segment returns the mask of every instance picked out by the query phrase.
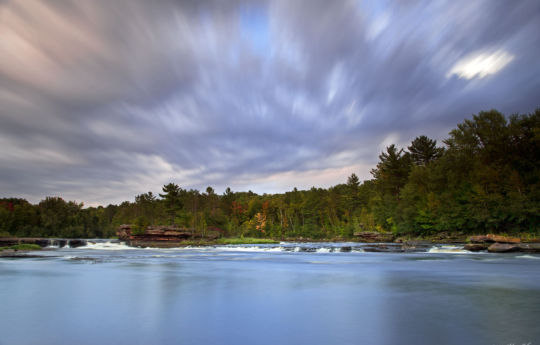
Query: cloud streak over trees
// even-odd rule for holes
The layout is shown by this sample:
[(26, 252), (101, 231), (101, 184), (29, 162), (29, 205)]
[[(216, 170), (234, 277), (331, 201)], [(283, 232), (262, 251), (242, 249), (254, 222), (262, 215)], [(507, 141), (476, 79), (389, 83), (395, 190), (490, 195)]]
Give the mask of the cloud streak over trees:
[(528, 112), (539, 106), (540, 82), (540, 5), (537, 1), (411, 2), (400, 4), (360, 1), (231, 1), (118, 1), (112, 2), (72, 1), (45, 2), (31, 1), (0, 1), (0, 186), (3, 196), (20, 196), (35, 202), (47, 195), (58, 195), (92, 204), (118, 202), (173, 181), (185, 188), (215, 187), (218, 192), (229, 186), (236, 190), (272, 192), (342, 183), (353, 171), (365, 180), (383, 148), (392, 143), (409, 144), (412, 138), (424, 134), (438, 140), (465, 117), (484, 109), (496, 108), (505, 113)]

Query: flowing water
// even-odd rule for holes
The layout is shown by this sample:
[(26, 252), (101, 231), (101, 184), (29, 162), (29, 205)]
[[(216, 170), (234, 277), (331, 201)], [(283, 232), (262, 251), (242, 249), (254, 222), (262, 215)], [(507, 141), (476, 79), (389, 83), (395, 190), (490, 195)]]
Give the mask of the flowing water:
[(436, 246), (422, 253), (366, 253), (358, 244), (293, 244), (164, 249), (134, 249), (119, 243), (99, 241), (80, 248), (61, 248), (31, 253), (41, 257), (23, 258), (0, 258), (0, 345), (22, 344), (329, 344), (540, 344), (540, 255), (469, 253), (455, 246)]

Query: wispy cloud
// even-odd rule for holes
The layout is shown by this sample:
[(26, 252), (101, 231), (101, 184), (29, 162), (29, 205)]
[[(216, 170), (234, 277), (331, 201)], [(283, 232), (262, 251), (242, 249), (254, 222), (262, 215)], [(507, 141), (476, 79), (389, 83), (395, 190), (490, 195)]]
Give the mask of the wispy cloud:
[(514, 59), (514, 56), (503, 50), (498, 50), (494, 52), (477, 52), (458, 61), (448, 73), (446, 77), (451, 77), (452, 75), (456, 75), (460, 78), (471, 79), (478, 77), (479, 78), (483, 78), (489, 75), (495, 74), (501, 70)]
[(123, 201), (172, 181), (186, 188), (204, 188), (210, 184), (220, 191), (230, 185), (233, 189), (269, 192), (342, 183), (353, 172), (366, 179), (381, 150), (390, 143), (405, 145), (416, 136), (423, 134), (439, 139), (471, 113), (495, 107), (506, 113), (531, 110), (539, 106), (537, 96), (540, 92), (539, 35), (540, 5), (536, 0), (511, 3), (503, 1), (386, 3), (378, 1), (182, 1), (125, 1), (105, 2), (79, 1), (45, 2), (30, 0), (0, 2), (0, 188), (3, 196), (23, 196), (35, 202), (47, 195), (58, 195), (92, 204)]

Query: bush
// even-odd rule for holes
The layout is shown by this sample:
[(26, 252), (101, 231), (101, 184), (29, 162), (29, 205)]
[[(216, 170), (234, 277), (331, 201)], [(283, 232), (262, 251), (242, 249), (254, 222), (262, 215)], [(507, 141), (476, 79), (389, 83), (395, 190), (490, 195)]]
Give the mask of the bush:
[(137, 217), (133, 225), (132, 230), (132, 234), (135, 235), (143, 235), (150, 224), (147, 218), (143, 216), (138, 216), (140, 217)]

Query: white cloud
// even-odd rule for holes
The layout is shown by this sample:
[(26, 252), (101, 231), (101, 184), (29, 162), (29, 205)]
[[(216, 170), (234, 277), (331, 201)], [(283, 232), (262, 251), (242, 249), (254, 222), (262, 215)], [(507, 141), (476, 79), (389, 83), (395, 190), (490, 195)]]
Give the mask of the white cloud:
[(501, 49), (494, 52), (489, 52), (473, 53), (458, 61), (447, 74), (448, 79), (455, 74), (460, 78), (470, 79), (477, 78), (483, 78), (487, 76), (498, 72), (514, 59), (514, 56), (504, 50)]

